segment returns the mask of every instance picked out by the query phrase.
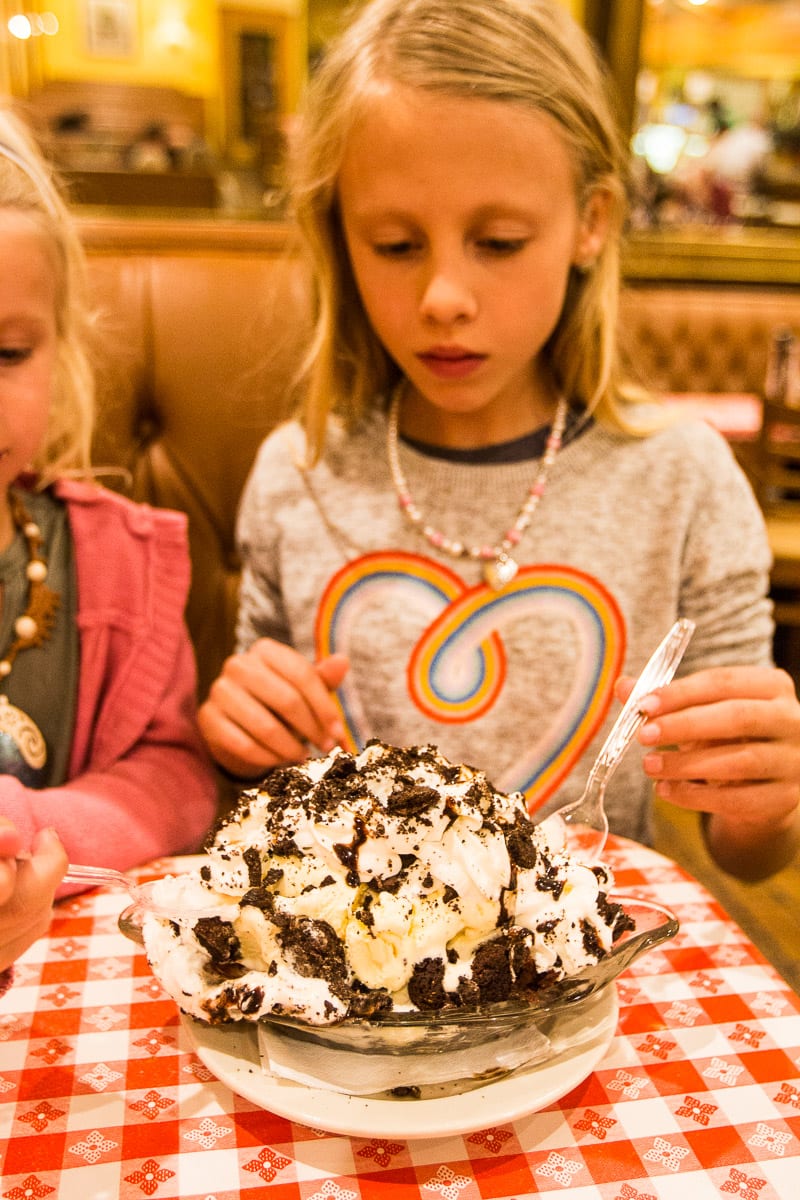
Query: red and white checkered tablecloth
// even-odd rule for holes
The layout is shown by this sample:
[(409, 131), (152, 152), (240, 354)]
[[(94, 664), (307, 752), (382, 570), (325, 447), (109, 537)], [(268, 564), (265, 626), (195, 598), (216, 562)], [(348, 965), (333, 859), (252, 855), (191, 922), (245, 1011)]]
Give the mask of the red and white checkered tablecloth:
[(492, 1126), (464, 1136), (412, 1141), (326, 1134), (274, 1115), (233, 1094), (197, 1059), (180, 1024), (176, 1007), (153, 979), (142, 951), (117, 931), (122, 894), (96, 891), (59, 905), (48, 937), (37, 943), (17, 965), (14, 986), (0, 1002), (0, 1191), (1, 1200), (143, 1200), (235, 1200), (518, 1200), (531, 1195), (587, 1200), (793, 1200), (800, 1195), (800, 1001), (704, 889), (667, 859), (628, 842), (614, 840), (609, 855), (621, 891), (657, 900), (673, 910), (682, 922), (678, 937), (642, 957), (619, 981), (620, 1016), (618, 1031), (595, 1072), (555, 1104), (511, 1124)]

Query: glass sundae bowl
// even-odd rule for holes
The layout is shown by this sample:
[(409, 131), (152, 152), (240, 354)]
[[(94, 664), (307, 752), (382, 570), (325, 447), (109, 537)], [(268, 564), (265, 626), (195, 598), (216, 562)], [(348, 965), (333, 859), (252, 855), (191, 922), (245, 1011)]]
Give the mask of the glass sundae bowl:
[[(263, 1016), (258, 1023), (284, 1039), (334, 1051), (349, 1051), (359, 1055), (428, 1056), (506, 1044), (517, 1035), (526, 1040), (528, 1062), (535, 1048), (530, 1038), (537, 1033), (546, 1040), (568, 1016), (574, 1037), (591, 1036), (590, 1015), (598, 1009), (590, 999), (609, 988), (620, 974), (644, 954), (676, 935), (680, 923), (668, 909), (650, 901), (612, 893), (608, 899), (620, 904), (636, 924), (633, 930), (623, 933), (609, 952), (595, 965), (520, 998), (489, 1004), (428, 1012), (396, 1009), (367, 1016), (350, 1016), (335, 1024), (319, 1025), (280, 1015)], [(134, 903), (120, 915), (119, 926), (124, 935), (141, 944), (144, 910)], [(240, 1021), (213, 1027), (219, 1031), (241, 1028), (251, 1023)]]

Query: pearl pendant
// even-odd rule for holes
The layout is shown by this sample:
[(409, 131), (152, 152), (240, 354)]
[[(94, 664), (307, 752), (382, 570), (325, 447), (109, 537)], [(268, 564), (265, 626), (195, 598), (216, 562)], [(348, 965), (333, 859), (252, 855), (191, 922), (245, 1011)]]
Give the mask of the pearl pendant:
[(497, 559), (489, 561), (485, 564), (483, 572), (484, 578), (489, 587), (496, 591), (500, 590), (514, 579), (519, 569), (517, 562), (511, 557), (505, 555)]
[[(0, 762), (3, 773), (21, 775), (13, 766), (15, 759), (24, 765), (23, 770), (41, 771), (47, 760), (47, 749), (45, 739), (34, 721), (24, 712), (9, 702), (3, 694), (0, 698)], [(20, 776), (27, 779), (29, 775)]]

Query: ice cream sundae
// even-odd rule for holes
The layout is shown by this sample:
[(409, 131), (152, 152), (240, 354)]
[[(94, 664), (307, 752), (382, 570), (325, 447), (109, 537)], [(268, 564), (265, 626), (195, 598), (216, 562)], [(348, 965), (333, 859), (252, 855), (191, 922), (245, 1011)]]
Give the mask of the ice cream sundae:
[(143, 938), (153, 972), (184, 1011), (209, 1024), (290, 1016), (317, 1026), (393, 1010), (452, 1011), (525, 996), (599, 962), (632, 922), (620, 906), (607, 898), (614, 881), (606, 865), (585, 865), (550, 843), (546, 832), (530, 820), (522, 795), (499, 793), (480, 770), (448, 762), (433, 746), (397, 748), (373, 740), (357, 755), (336, 748), (328, 756), (272, 770), (260, 785), (244, 791), (236, 808), (211, 835), (204, 862), (194, 874), (164, 878), (155, 886), (154, 899), (176, 915), (145, 914)]

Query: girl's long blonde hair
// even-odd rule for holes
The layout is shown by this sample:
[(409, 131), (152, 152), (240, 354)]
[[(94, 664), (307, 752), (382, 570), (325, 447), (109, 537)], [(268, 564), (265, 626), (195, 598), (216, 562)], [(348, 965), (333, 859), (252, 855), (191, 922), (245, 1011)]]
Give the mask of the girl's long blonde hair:
[(306, 364), (304, 419), (311, 461), (322, 452), (328, 414), (334, 410), (353, 422), (398, 380), (398, 370), (373, 333), (352, 274), (338, 211), (337, 180), (348, 134), (379, 80), (465, 98), (491, 99), (549, 115), (557, 124), (573, 159), (579, 207), (599, 188), (610, 196), (611, 223), (604, 248), (589, 271), (572, 270), (563, 311), (544, 352), (556, 384), (571, 399), (619, 429), (630, 430), (619, 375), (616, 333), (620, 266), (620, 237), (626, 210), (627, 155), (609, 95), (606, 74), (590, 40), (557, 0), (370, 0), (327, 51), (310, 84), (290, 163), (290, 187), (295, 215), (311, 257), (316, 279), (316, 327)]
[(73, 219), (60, 193), (59, 187), (31, 132), (19, 116), (8, 108), (0, 108), (0, 209), (24, 213), (36, 222), (49, 246), (56, 276), (56, 321), (58, 344), (52, 404), (45, 441), (32, 465), (41, 484), (45, 485), (65, 472), (88, 475), (94, 412), (94, 380), (88, 352), (91, 324), (86, 296), (85, 257)]

